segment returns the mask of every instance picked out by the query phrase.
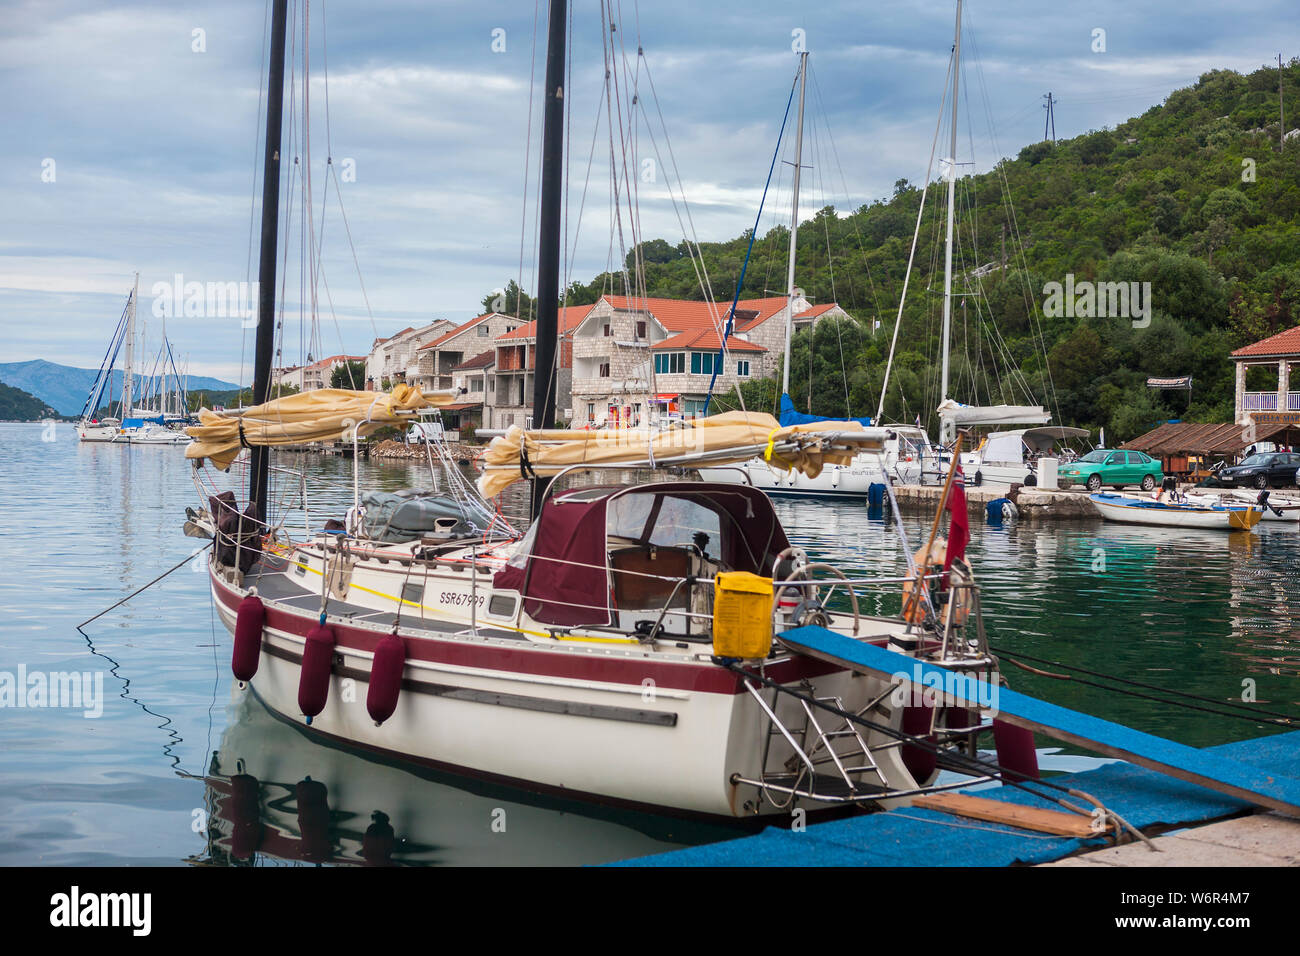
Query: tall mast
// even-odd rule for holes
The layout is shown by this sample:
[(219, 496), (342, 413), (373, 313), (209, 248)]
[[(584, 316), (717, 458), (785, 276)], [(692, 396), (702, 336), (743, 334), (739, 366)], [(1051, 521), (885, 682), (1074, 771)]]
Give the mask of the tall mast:
[[(952, 270), (956, 167), (958, 98), (960, 68), (961, 0), (957, 0), (956, 22), (953, 52), (953, 71), (949, 166), (948, 171), (948, 197), (945, 257), (944, 292), (942, 342), (941, 402), (948, 399), (949, 371), (949, 352), (952, 294)], [(949, 440), (950, 436), (941, 436), (941, 441)]]
[[(556, 350), (558, 331), (559, 276), (561, 238), (561, 204), (563, 185), (563, 142), (566, 0), (550, 0), (547, 60), (544, 95), (544, 116), (537, 300), (538, 310), (534, 354), (533, 428), (538, 429), (551, 428), (556, 412)], [(550, 480), (538, 478), (533, 480), (531, 510), (534, 519), (538, 514)]]
[(125, 341), (126, 351), (119, 414), (119, 418), (124, 421), (131, 416), (134, 399), (134, 390), (133, 386), (136, 306), (138, 294), (138, 275), (137, 271), (131, 296), (128, 303), (127, 327)]
[(793, 196), (787, 274), (787, 310), (783, 358), (782, 393), (789, 394), (791, 341), (793, 330), (794, 303), (796, 297), (794, 281), (797, 247), (797, 230), (799, 218), (799, 200), (805, 95), (807, 51), (800, 54), (800, 88), (793, 179)]
[[(274, 0), (272, 15), (263, 179), (257, 324), (253, 389), (253, 405), (261, 404), (269, 399), (272, 353), (274, 337), (275, 288), (277, 264), (278, 214), (287, 0)], [(269, 447), (256, 445), (251, 452), (249, 496), (257, 520), (266, 522), (269, 468)]]

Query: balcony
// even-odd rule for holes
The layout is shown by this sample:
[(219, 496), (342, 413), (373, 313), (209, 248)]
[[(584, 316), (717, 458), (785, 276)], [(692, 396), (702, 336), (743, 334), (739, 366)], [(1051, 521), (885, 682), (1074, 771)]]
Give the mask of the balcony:
[[(1279, 394), (1273, 390), (1269, 392), (1245, 392), (1242, 396), (1242, 410), (1246, 412), (1274, 412), (1279, 411)], [(1285, 411), (1300, 411), (1300, 391), (1290, 391), (1287, 396), (1287, 401)]]
[(649, 383), (643, 379), (626, 379), (607, 377), (597, 377), (595, 378), (575, 378), (572, 383), (571, 392), (574, 397), (603, 396), (648, 393)]

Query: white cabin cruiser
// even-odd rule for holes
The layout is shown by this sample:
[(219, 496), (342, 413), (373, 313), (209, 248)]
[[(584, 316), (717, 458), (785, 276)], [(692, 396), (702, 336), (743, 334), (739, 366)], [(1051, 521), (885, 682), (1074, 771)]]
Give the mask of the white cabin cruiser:
[(1009, 488), (1012, 484), (1037, 485), (1037, 465), (1040, 458), (1056, 457), (1059, 461), (1061, 454), (1055, 454), (1057, 442), (1067, 439), (1089, 438), (1090, 433), (1086, 429), (1045, 425), (1031, 428), (990, 432), (976, 450), (962, 455), (962, 470), (970, 476), (973, 485), (996, 490)]

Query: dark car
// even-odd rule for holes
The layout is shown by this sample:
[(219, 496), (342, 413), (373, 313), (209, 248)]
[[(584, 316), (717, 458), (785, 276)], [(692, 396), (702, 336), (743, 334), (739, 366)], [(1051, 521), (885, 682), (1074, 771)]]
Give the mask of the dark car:
[(1220, 469), (1217, 476), (1219, 480), (1231, 486), (1245, 486), (1263, 489), (1269, 487), (1289, 485), (1295, 482), (1300, 468), (1300, 454), (1288, 452), (1254, 453), (1237, 465)]

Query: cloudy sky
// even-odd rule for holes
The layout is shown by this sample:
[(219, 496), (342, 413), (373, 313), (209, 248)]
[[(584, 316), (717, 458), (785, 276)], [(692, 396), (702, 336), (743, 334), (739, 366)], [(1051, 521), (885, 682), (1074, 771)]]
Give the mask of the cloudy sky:
[[(176, 282), (236, 282), (257, 277), (250, 242), (267, 9), (264, 0), (110, 2), (0, 2), (0, 322), (0, 362), (41, 358), (96, 367), (137, 270), (150, 335), (157, 335), (154, 294)], [(322, 353), (369, 351), (371, 338), (442, 317), (472, 317), (485, 293), (519, 274), (522, 236), (524, 288), (534, 289), (536, 166), (541, 124), (535, 106), (528, 166), (529, 100), (541, 86), (547, 5), (521, 0), (333, 0), (309, 6), (312, 218), (322, 242), (317, 282), (302, 269), (302, 202), (289, 211), (285, 361), (299, 359), (300, 319), (315, 286)], [(623, 129), (636, 132), (627, 162), (637, 180), (641, 236), (679, 241), (683, 234), (668, 191), (683, 188), (698, 239), (733, 238), (753, 222), (797, 63), (792, 44), (802, 37), (811, 55), (804, 211), (829, 203), (847, 209), (889, 194), (897, 178), (923, 179), (951, 45), (954, 7), (941, 0), (831, 0), (805, 5), (769, 0), (615, 0), (617, 55), (632, 70), (643, 47), (635, 109), (622, 88)], [(1043, 94), (1054, 93), (1058, 138), (1117, 124), (1213, 68), (1248, 70), (1300, 53), (1295, 0), (1041, 3), (1016, 0), (974, 0), (964, 5), (962, 160), (981, 169), (1043, 136)], [(611, 246), (610, 132), (604, 123), (601, 6), (598, 0), (573, 0), (569, 277), (586, 281), (607, 267)], [(194, 373), (239, 379), (245, 335), (237, 318), (177, 317), (166, 330)], [(303, 8), (293, 0), (297, 85), (292, 110), (301, 118)], [(306, 158), (302, 134), (285, 132), (285, 162)], [(787, 215), (778, 190), (760, 232)], [(333, 155), (348, 231), (324, 159)]]

